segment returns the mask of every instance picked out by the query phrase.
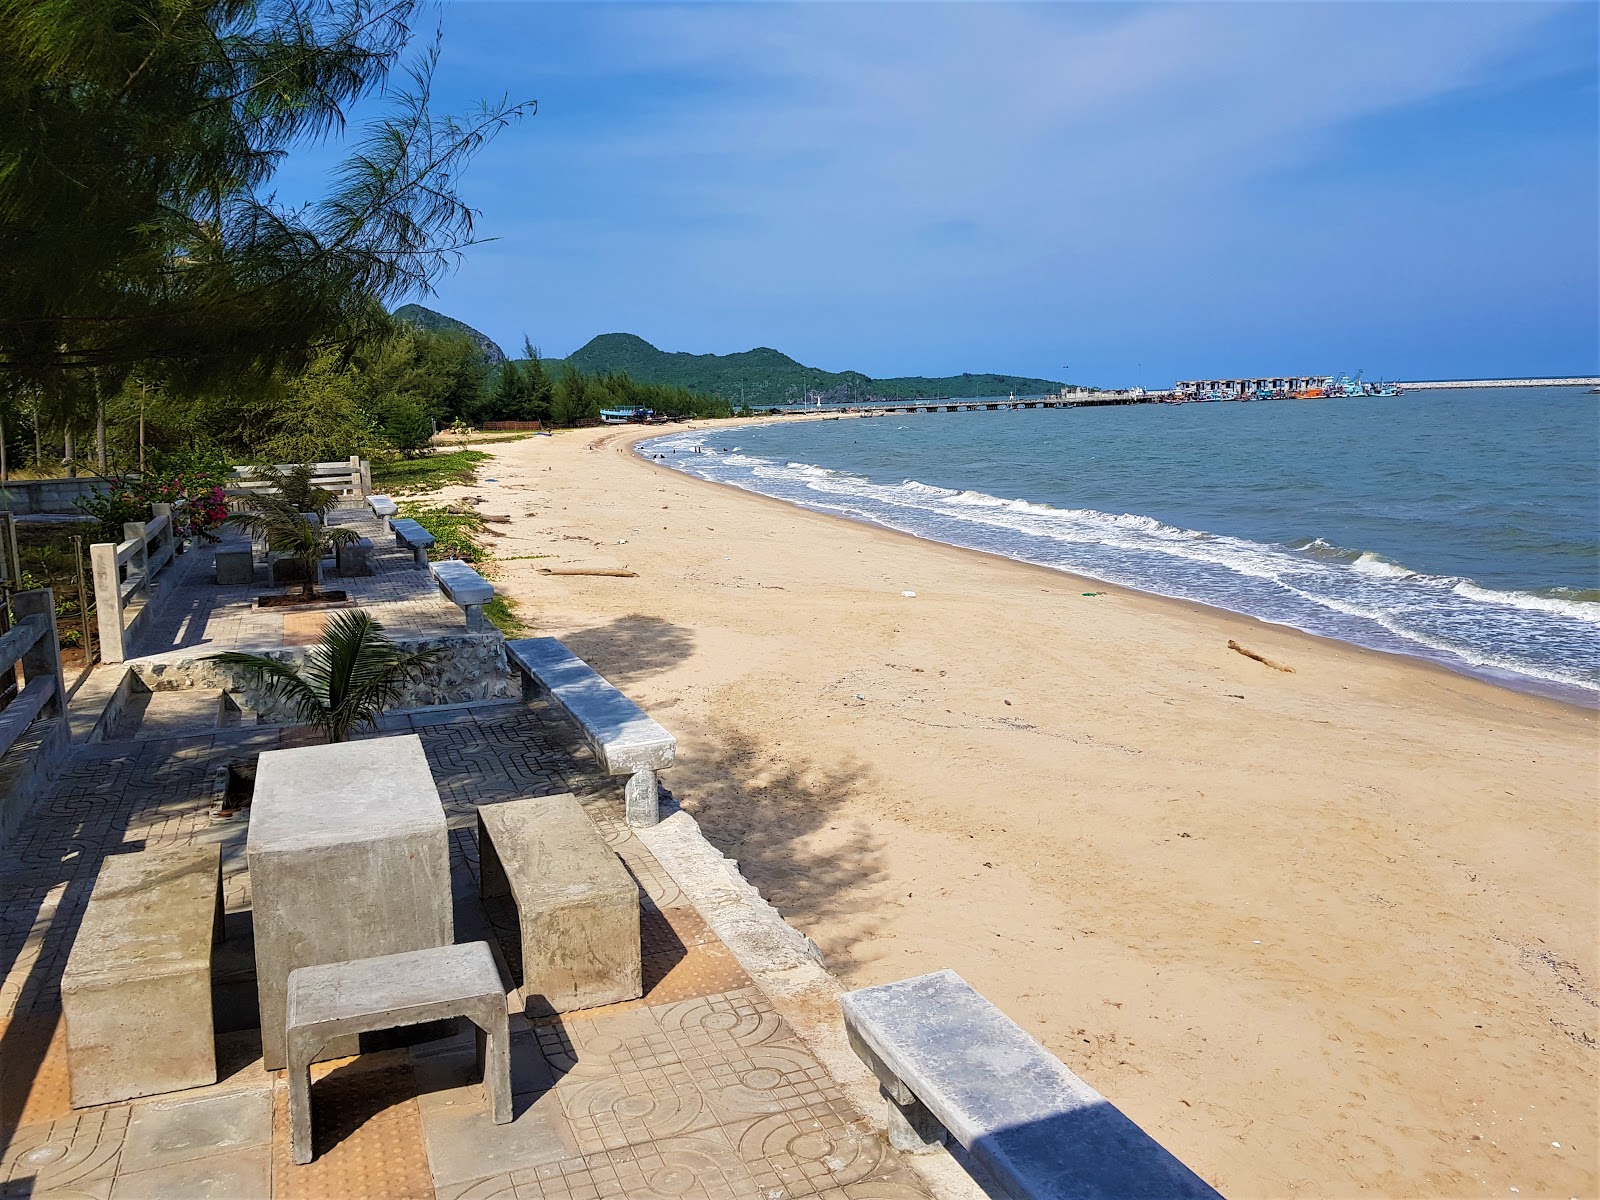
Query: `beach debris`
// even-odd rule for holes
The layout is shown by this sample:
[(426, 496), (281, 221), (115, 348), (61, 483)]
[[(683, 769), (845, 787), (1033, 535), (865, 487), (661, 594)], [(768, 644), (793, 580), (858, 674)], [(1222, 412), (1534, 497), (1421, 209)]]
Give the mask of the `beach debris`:
[(1248, 658), (1263, 664), (1275, 670), (1286, 673), (1295, 673), (1294, 668), (1274, 661), (1241, 645), (1237, 641), (1230, 639), (1227, 644), (1228, 648)]
[(558, 567), (537, 568), (537, 572), (544, 575), (567, 576), (597, 576), (627, 578), (637, 578), (639, 573), (631, 570), (618, 568), (578, 567)]
[(627, 544), (627, 539), (618, 539), (616, 544), (623, 545)]
[(915, 598), (917, 594), (915, 591), (906, 590), (908, 591), (902, 591), (901, 595), (905, 598)]
[(1101, 595), (1103, 593), (1097, 592), (1084, 592), (1080, 594), (1085, 597), (1096, 597)]

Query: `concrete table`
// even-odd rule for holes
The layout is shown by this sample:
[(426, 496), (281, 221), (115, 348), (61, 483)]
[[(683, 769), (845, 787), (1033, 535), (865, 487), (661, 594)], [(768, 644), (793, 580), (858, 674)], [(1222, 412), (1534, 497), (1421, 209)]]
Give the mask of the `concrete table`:
[[(285, 1019), (289, 973), (299, 967), (351, 961), (454, 944), (446, 817), (418, 736), (405, 736), (267, 752), (260, 756), (246, 848), (252, 893), (264, 1064), (270, 1070), (286, 1066)], [(339, 1057), (358, 1052), (353, 1034), (330, 1041), (323, 1057)]]

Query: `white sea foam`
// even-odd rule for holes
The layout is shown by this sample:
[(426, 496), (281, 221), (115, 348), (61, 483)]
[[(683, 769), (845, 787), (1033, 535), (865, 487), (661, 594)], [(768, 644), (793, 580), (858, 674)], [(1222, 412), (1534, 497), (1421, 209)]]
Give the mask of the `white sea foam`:
[(1504, 591), (1482, 587), (1469, 581), (1459, 581), (1452, 589), (1456, 594), (1478, 602), (1558, 615), (1593, 624), (1600, 624), (1600, 602), (1577, 600), (1518, 591)]
[[(1069, 508), (971, 490), (945, 488), (912, 479), (892, 484), (807, 463), (781, 462), (756, 455), (679, 455), (668, 461), (686, 471), (816, 508), (874, 522), (929, 539), (965, 545), (1123, 585), (1206, 601), (1268, 620), (1390, 649), (1426, 653), (1496, 672), (1512, 672), (1591, 691), (1600, 687), (1600, 658), (1591, 629), (1600, 622), (1600, 602), (1495, 590), (1469, 581), (1421, 574), (1371, 551), (1353, 551), (1315, 536), (1295, 545), (1274, 545), (1167, 524), (1147, 515)], [(1546, 651), (1538, 663), (1522, 657), (1523, 649), (1535, 644)], [(647, 453), (673, 446), (670, 437), (640, 448)]]

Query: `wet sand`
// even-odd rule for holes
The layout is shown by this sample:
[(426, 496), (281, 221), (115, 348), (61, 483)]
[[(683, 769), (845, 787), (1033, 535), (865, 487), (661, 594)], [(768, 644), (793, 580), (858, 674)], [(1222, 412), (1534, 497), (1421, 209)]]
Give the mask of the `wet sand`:
[[(768, 898), (824, 948), (830, 967), (851, 986), (952, 967), (1229, 1196), (1592, 1196), (1600, 1192), (1597, 944), (1600, 940), (1599, 746), (1594, 712), (1498, 688), (1426, 664), (826, 516), (666, 471), (628, 449), (638, 432), (588, 430), (492, 446), (491, 481), (446, 494), (481, 496), (481, 511), (512, 517), (496, 540), (498, 587), (517, 601), (532, 633), (559, 636), (679, 736), (679, 764), (663, 781)], [(554, 564), (634, 569), (638, 578), (537, 575)], [(1280, 671), (1228, 648), (1230, 640), (1293, 671)]]

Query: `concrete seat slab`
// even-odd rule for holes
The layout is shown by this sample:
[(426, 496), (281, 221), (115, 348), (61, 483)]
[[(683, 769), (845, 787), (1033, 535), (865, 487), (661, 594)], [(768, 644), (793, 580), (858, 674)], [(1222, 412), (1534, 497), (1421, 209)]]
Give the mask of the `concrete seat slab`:
[(475, 942), (350, 961), (301, 967), (290, 974), (286, 1031), (292, 1160), (302, 1165), (313, 1161), (310, 1065), (330, 1040), (378, 1030), (465, 1016), (478, 1028), (483, 1055), (483, 1079), (491, 1122), (501, 1124), (512, 1121), (509, 1024), (501, 978), (487, 942)]
[(507, 650), (519, 668), (539, 682), (591, 741), (604, 769), (611, 775), (626, 774), (641, 768), (661, 769), (670, 766), (675, 758), (676, 738), (556, 638), (508, 640)]
[(484, 604), (494, 598), (494, 587), (468, 564), (459, 560), (448, 559), (430, 563), (430, 569), (441, 590), (452, 602), (464, 607)]
[(376, 516), (383, 518), (395, 516), (398, 511), (398, 507), (393, 499), (386, 495), (378, 494), (369, 494), (366, 499), (368, 505)]
[(890, 1107), (891, 1140), (905, 1150), (907, 1136), (927, 1138), (946, 1130), (995, 1176), (1009, 1195), (1047, 1200), (1114, 1200), (1141, 1196), (1219, 1200), (1214, 1190), (958, 976), (948, 970), (844, 994), (840, 1000), (850, 1044), (878, 1078)]
[(643, 994), (638, 893), (637, 885), (572, 795), (566, 794), (517, 800), (478, 807), (481, 892), (485, 897), (510, 894), (517, 908), (521, 930), (524, 1002), (537, 1012), (566, 1012), (638, 998)]
[(211, 951), (221, 932), (221, 854), (217, 846), (188, 846), (107, 857), (101, 868), (61, 980), (73, 1105), (81, 1107), (215, 1083), (216, 1073), (211, 987)]

